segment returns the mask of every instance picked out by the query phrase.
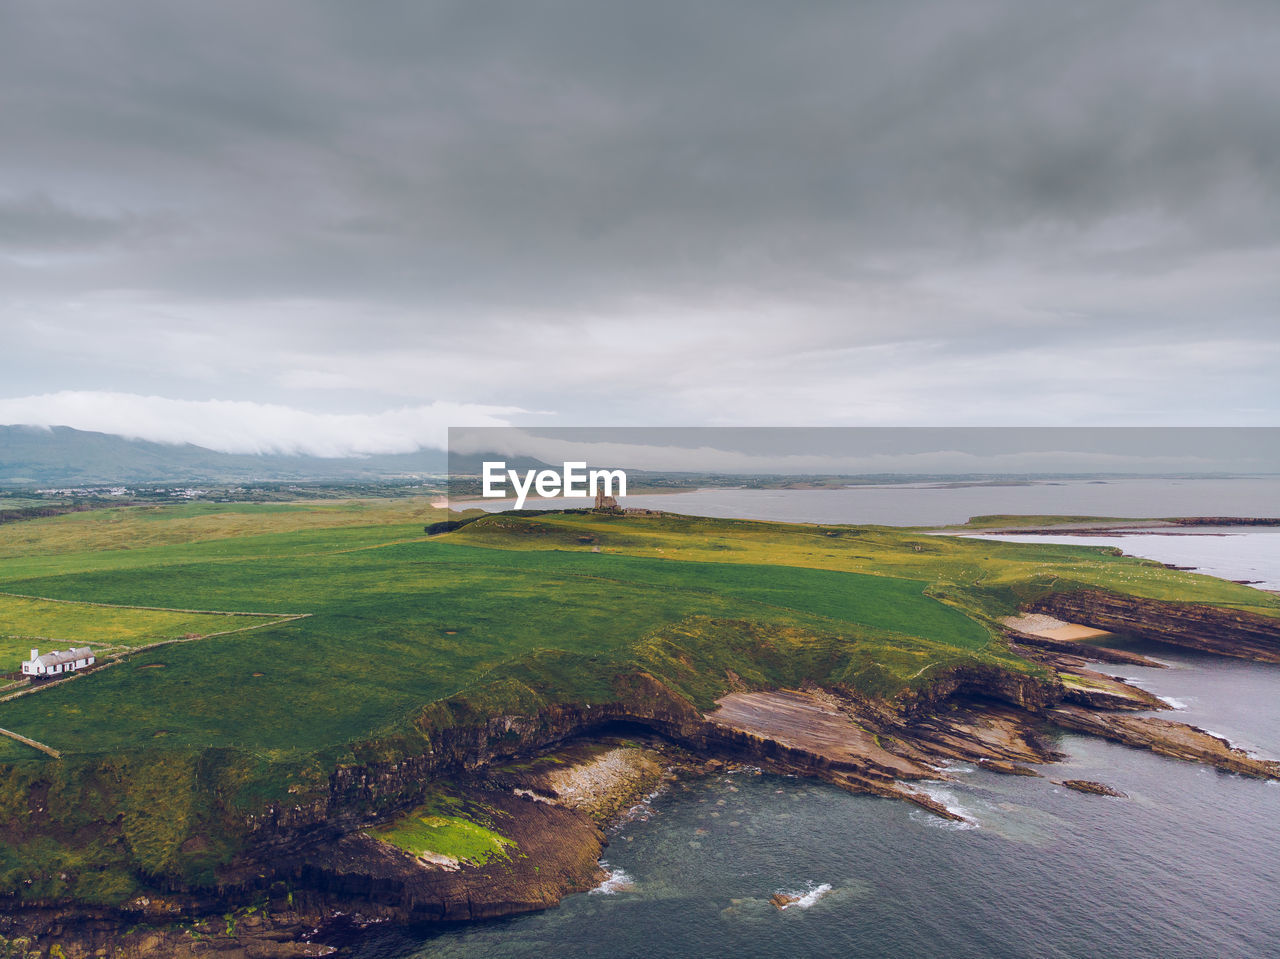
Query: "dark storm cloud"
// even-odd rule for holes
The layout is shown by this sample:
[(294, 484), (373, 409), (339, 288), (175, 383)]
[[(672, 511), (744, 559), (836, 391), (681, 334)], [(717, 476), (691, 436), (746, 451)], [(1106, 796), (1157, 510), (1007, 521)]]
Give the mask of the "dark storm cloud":
[[(177, 392), (314, 405), (338, 390), (358, 405), (391, 396), (517, 405), (572, 414), (583, 403), (625, 419), (789, 416), (886, 421), (952, 414), (964, 385), (948, 382), (948, 363), (972, 363), (968, 408), (996, 411), (1038, 371), (1048, 420), (1119, 414), (1146, 421), (1185, 394), (1179, 357), (1199, 350), (1209, 417), (1277, 409), (1262, 365), (1276, 358), (1280, 126), (1274, 122), (1280, 7), (1267, 3), (973, 1), (962, 3), (271, 3), (9, 3), (0, 26), (0, 102), (7, 146), (0, 156), (0, 318), (37, 359), (12, 378), (11, 394), (61, 388)], [(167, 372), (145, 372), (122, 346), (90, 375), (72, 340), (92, 323), (129, 331), (167, 351)], [(1081, 395), (1062, 369), (1100, 352), (1111, 407)], [(1142, 409), (1118, 361), (1146, 344), (1156, 390)], [(742, 396), (772, 392), (769, 405), (742, 407)], [(523, 362), (488, 361), (497, 348)]]

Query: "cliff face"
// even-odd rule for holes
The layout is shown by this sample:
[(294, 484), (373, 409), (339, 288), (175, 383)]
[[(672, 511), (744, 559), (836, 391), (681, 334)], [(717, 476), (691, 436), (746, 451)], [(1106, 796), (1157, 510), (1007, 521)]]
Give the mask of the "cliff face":
[(191, 959), (305, 959), (335, 955), (336, 948), (313, 941), (314, 919), (282, 904), (280, 911), (239, 912), (231, 918), (221, 914), (178, 924), (173, 916), (150, 910), (118, 911), (88, 907), (70, 913), (63, 907), (31, 907), (0, 913), (0, 955), (33, 959), (56, 957), (63, 959)]
[[(444, 776), (465, 774), (517, 756), (524, 756), (619, 723), (644, 728), (671, 742), (700, 751), (732, 749), (761, 758), (788, 759), (784, 746), (732, 742), (725, 730), (710, 723), (691, 703), (645, 672), (617, 677), (614, 700), (602, 703), (553, 705), (528, 716), (496, 716), (475, 724), (431, 731), (428, 747), (419, 754), (398, 760), (340, 767), (331, 774), (327, 797), (309, 803), (273, 806), (248, 821), (256, 862), (224, 875), (223, 892), (231, 885), (256, 881), (264, 863), (279, 857), (281, 850), (329, 840), (362, 828), (376, 817), (417, 802), (430, 782)], [(974, 696), (1001, 701), (1032, 712), (1041, 712), (1058, 698), (1059, 690), (1042, 680), (992, 667), (959, 667), (936, 681), (926, 692), (907, 695), (894, 711), (885, 704), (863, 703), (867, 710), (908, 717), (927, 714), (949, 699)]]
[(304, 855), (275, 863), (275, 874), (304, 889), (318, 904), (353, 903), (367, 916), (379, 915), (403, 921), (467, 921), (500, 917), (554, 906), (565, 894), (591, 889), (604, 878), (598, 863), (605, 836), (585, 813), (492, 790), (482, 795), (496, 827), (513, 842), (518, 851), (507, 859), (481, 865), (434, 866), (359, 832), (308, 850)]
[[(404, 920), (487, 918), (550, 906), (565, 894), (597, 883), (603, 837), (587, 815), (571, 810), (494, 791), (491, 766), (619, 725), (641, 728), (701, 753), (734, 753), (801, 769), (857, 791), (908, 799), (947, 817), (951, 814), (922, 795), (895, 785), (894, 777), (923, 778), (924, 769), (863, 768), (863, 761), (830, 764), (823, 756), (785, 740), (749, 735), (712, 721), (648, 673), (617, 676), (614, 698), (604, 703), (551, 705), (531, 715), (495, 716), (470, 724), (431, 730), (427, 746), (418, 754), (395, 760), (339, 767), (331, 774), (326, 795), (307, 803), (274, 806), (249, 820), (251, 852), (220, 875), (216, 895), (229, 900), (248, 900), (272, 884), (286, 883), (317, 912), (358, 904), (363, 912)], [(484, 798), (528, 857), (500, 866), (441, 872), (377, 843), (361, 832), (373, 821), (416, 804), (434, 782), (477, 782), (488, 777)], [(911, 696), (892, 709), (885, 703), (865, 703), (865, 709), (899, 719), (925, 715), (949, 699), (975, 696), (1038, 713), (1056, 699), (1055, 687), (1032, 677), (987, 667), (957, 668), (926, 694)]]
[(612, 701), (592, 704), (554, 704), (529, 715), (499, 715), (471, 724), (431, 730), (422, 752), (392, 761), (374, 761), (336, 768), (330, 776), (326, 797), (309, 803), (272, 806), (248, 821), (253, 845), (265, 850), (281, 845), (294, 845), (302, 840), (353, 831), (386, 812), (418, 802), (428, 783), (443, 776), (465, 774), (517, 756), (524, 756), (613, 724), (623, 723), (639, 725), (675, 742), (696, 742), (703, 718), (691, 704), (645, 673), (618, 676)]
[(1174, 644), (1217, 654), (1280, 664), (1280, 619), (1249, 612), (1197, 604), (1176, 603), (1121, 595), (1094, 590), (1050, 594), (1032, 603), (1029, 610), (1049, 614), (1068, 621), (1112, 632)]
[(1035, 677), (989, 666), (974, 665), (957, 667), (936, 680), (925, 690), (903, 700), (903, 713), (908, 717), (928, 714), (948, 700), (965, 697), (978, 697), (995, 700), (1035, 713), (1043, 710), (1058, 698), (1059, 694), (1055, 687)]

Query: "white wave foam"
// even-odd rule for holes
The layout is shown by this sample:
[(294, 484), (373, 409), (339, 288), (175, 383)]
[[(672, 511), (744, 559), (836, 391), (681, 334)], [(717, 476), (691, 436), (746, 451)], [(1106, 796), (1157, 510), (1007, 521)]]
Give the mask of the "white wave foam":
[(802, 909), (808, 909), (831, 891), (833, 887), (828, 882), (816, 886), (810, 883), (805, 891), (782, 891), (781, 894), (791, 900), (778, 908), (784, 910), (794, 907)]
[(950, 812), (961, 817), (963, 821), (947, 820), (940, 816), (921, 810), (912, 811), (913, 818), (918, 811), (923, 822), (942, 828), (963, 830), (978, 828), (978, 822), (972, 812), (960, 804), (953, 790), (943, 783), (926, 781), (915, 785), (929, 798), (943, 806)]
[(1204, 732), (1225, 742), (1229, 748), (1240, 751), (1250, 758), (1259, 759), (1263, 758), (1264, 753), (1260, 750), (1245, 742), (1236, 741), (1221, 733), (1205, 728)]
[(927, 827), (950, 831), (965, 831), (981, 828), (978, 823), (970, 819), (962, 821), (947, 819), (922, 809), (915, 809), (908, 814), (911, 819)]
[(658, 812), (653, 807), (653, 802), (667, 790), (667, 785), (663, 784), (649, 794), (643, 797), (618, 818), (611, 828), (612, 833), (620, 832), (626, 825), (636, 822), (646, 822)]
[(1174, 697), (1158, 694), (1152, 689), (1153, 683), (1143, 678), (1127, 677), (1118, 677), (1121, 681), (1150, 693), (1174, 710), (1185, 710), (1189, 708), (1188, 703)]
[[(634, 891), (636, 882), (623, 869), (611, 869), (608, 876), (598, 886), (591, 890), (589, 894), (613, 895), (621, 892)], [(607, 862), (601, 862), (602, 868), (609, 869)]]

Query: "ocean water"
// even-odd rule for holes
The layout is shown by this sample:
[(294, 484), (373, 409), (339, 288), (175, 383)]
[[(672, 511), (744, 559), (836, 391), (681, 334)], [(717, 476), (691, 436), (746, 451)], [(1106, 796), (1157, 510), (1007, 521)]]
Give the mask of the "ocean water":
[[(974, 516), (997, 514), (1054, 514), (1151, 518), (1194, 515), (1280, 517), (1280, 477), (1219, 479), (1131, 479), (1040, 481), (1014, 486), (949, 486), (945, 484), (907, 484), (814, 490), (705, 489), (681, 493), (625, 496), (623, 505), (694, 515), (799, 522), (914, 526), (959, 524)], [(592, 501), (584, 499), (527, 502), (527, 508), (589, 507)], [(512, 500), (467, 502), (494, 511), (513, 508)]]
[[(632, 957), (720, 956), (1073, 957), (1275, 956), (1280, 938), (1280, 842), (1276, 827), (1280, 788), (1083, 737), (1058, 737), (1071, 760), (1043, 770), (1051, 778), (1101, 779), (1130, 795), (1123, 800), (1077, 794), (1046, 779), (1004, 777), (957, 765), (958, 783), (936, 787), (935, 794), (977, 819), (979, 828), (958, 829), (900, 802), (857, 796), (805, 780), (741, 773), (679, 784), (654, 801), (650, 818), (629, 823), (612, 838), (605, 858), (611, 869), (631, 880), (620, 892), (569, 897), (557, 910), (454, 930), (384, 929), (367, 936), (356, 954), (363, 957)], [(1232, 665), (1220, 677), (1232, 697), (1274, 697), (1280, 671)], [(1257, 745), (1280, 750), (1280, 733), (1273, 715), (1268, 723), (1244, 723)], [(809, 899), (779, 912), (768, 900), (777, 891)], [(1205, 715), (1214, 716), (1213, 695), (1196, 694)]]
[(1280, 591), (1280, 527), (1212, 527), (1184, 529), (1173, 533), (1138, 533), (1119, 535), (1006, 535), (986, 537), (1018, 542), (1065, 543), (1118, 547), (1127, 553), (1178, 566), (1194, 567), (1197, 572), (1226, 579), (1247, 581), (1258, 588)]
[[(1280, 784), (1260, 782), (1074, 734), (1050, 733), (1069, 760), (1040, 768), (1045, 778), (1004, 777), (957, 763), (949, 769), (956, 781), (931, 785), (934, 796), (976, 820), (977, 828), (958, 828), (903, 803), (850, 794), (817, 782), (745, 771), (677, 783), (612, 835), (605, 857), (612, 880), (594, 894), (573, 896), (548, 912), (470, 926), (371, 929), (349, 952), (360, 959), (415, 957), (674, 957), (678, 956), (1003, 957), (1263, 957), (1280, 955)], [(1201, 726), (1264, 755), (1280, 758), (1280, 667), (1221, 658), (1153, 643), (1123, 642), (1169, 665), (1169, 669), (1101, 666), (1164, 697), (1178, 709), (1164, 715)], [(1130, 552), (1188, 566), (1202, 559), (1228, 578), (1280, 580), (1275, 530), (1249, 530), (1225, 536), (1124, 536), (1116, 544)], [(1051, 781), (1074, 778), (1100, 780), (1128, 794), (1126, 800), (1078, 794)], [(1211, 504), (1185, 511), (1166, 501), (1145, 514), (1260, 512)], [(802, 899), (781, 911), (768, 900), (779, 891)], [(1031, 512), (1094, 512), (1039, 506)], [(1061, 539), (1099, 544), (1097, 536)]]

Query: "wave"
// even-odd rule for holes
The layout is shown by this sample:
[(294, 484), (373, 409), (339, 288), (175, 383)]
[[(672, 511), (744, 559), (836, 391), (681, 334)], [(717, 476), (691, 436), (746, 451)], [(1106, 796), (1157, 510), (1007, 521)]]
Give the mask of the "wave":
[(1153, 683), (1144, 678), (1126, 677), (1122, 681), (1150, 693), (1170, 708), (1174, 710), (1186, 710), (1190, 707), (1187, 702), (1177, 698), (1157, 693), (1151, 686), (1159, 684)]
[(964, 818), (962, 821), (949, 820), (921, 809), (912, 810), (911, 817), (938, 828), (961, 830), (980, 828), (976, 818), (972, 812), (959, 803), (954, 791), (944, 783), (927, 781), (914, 784), (920, 791), (934, 801), (944, 806), (949, 811)]
[(1240, 751), (1250, 758), (1256, 759), (1260, 759), (1264, 758), (1264, 753), (1248, 744), (1244, 742), (1236, 741), (1221, 733), (1204, 727), (1202, 731), (1209, 735), (1219, 739), (1226, 743), (1229, 748)]
[(792, 908), (808, 909), (831, 891), (833, 887), (828, 882), (817, 885), (810, 883), (804, 891), (781, 891), (778, 895), (788, 900), (777, 907), (781, 910)]
[(630, 807), (612, 824), (609, 830), (610, 834), (616, 834), (628, 825), (637, 822), (647, 822), (659, 811), (653, 807), (653, 802), (667, 791), (668, 785), (664, 783)]
[(590, 890), (590, 894), (612, 895), (622, 892), (634, 891), (636, 885), (634, 879), (621, 869), (609, 869), (608, 863), (601, 861), (601, 867), (609, 870), (609, 874), (596, 888)]

